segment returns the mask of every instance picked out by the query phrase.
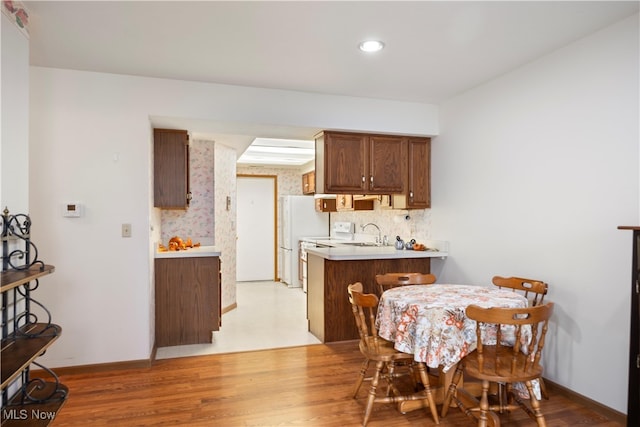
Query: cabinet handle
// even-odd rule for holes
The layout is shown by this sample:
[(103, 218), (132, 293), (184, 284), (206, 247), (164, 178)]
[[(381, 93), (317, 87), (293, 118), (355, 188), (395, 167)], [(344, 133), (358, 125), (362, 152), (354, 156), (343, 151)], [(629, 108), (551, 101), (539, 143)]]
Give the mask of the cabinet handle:
[(372, 190), (374, 187), (374, 178), (372, 174), (370, 177), (370, 189)]
[(188, 192), (186, 196), (187, 203), (188, 201), (189, 203), (192, 199), (192, 193), (190, 192)]
[(412, 200), (414, 196), (414, 195), (412, 191), (409, 192), (409, 196)]

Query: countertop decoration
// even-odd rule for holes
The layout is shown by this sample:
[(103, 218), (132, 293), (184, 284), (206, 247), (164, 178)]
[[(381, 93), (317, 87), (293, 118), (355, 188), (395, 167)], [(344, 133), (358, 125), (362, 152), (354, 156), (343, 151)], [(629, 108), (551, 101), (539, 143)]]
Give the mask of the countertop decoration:
[(177, 236), (173, 236), (166, 247), (163, 243), (158, 243), (155, 258), (173, 258), (196, 257), (221, 256), (221, 252), (217, 250), (214, 246), (202, 246), (199, 242), (193, 243), (191, 237), (184, 240)]
[(175, 251), (186, 250), (190, 248), (199, 247), (201, 246), (199, 242), (197, 243), (193, 243), (191, 237), (184, 240), (176, 235), (169, 240), (168, 247), (163, 245), (161, 242), (158, 246), (158, 251), (160, 252)]
[(155, 258), (173, 258), (196, 257), (201, 257), (220, 256), (221, 252), (217, 250), (214, 246), (202, 246), (199, 242), (193, 243), (191, 237), (184, 240), (178, 236), (174, 236), (170, 240), (167, 246), (160, 243), (157, 244), (157, 249), (155, 253)]

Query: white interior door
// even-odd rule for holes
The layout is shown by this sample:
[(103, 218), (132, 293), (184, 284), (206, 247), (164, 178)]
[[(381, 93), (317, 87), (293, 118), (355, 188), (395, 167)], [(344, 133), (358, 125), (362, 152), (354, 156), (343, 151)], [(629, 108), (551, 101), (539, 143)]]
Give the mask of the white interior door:
[(276, 276), (275, 269), (275, 205), (276, 201), (275, 186), (275, 177), (245, 176), (238, 176), (237, 181), (237, 256), (236, 281), (253, 281), (274, 280)]

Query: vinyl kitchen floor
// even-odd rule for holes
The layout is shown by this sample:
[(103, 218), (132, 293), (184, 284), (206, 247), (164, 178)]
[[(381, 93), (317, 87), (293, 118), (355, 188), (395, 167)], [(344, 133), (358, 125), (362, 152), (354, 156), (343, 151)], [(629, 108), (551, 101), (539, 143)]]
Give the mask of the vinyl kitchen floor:
[(200, 344), (157, 348), (156, 359), (164, 359), (189, 356), (237, 352), (315, 344), (321, 342), (307, 330), (306, 309), (306, 294), (299, 288), (291, 289), (279, 282), (267, 281), (263, 282), (237, 282), (237, 308), (223, 314), (221, 331), (214, 332), (214, 342), (210, 344)]

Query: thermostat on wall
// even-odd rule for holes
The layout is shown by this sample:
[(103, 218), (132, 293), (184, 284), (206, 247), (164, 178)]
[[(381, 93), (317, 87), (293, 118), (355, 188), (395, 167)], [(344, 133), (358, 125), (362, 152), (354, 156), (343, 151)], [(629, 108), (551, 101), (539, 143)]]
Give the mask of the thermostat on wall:
[(74, 202), (68, 202), (63, 205), (63, 217), (80, 217), (82, 214), (82, 206), (80, 203)]

